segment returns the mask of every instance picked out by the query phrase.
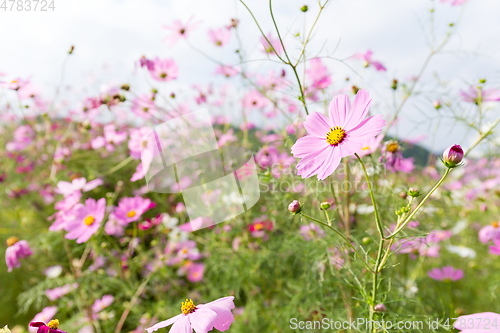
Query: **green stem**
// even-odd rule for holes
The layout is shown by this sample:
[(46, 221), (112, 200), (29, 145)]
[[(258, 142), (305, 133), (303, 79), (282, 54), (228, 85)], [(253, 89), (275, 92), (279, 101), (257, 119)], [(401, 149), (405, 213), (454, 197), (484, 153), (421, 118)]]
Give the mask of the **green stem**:
[(339, 231), (332, 226), (319, 220), (309, 216), (303, 213), (300, 213), (301, 215), (302, 216), (327, 227), (329, 228), (339, 235), (353, 250), (360, 259), (365, 266), (370, 272), (374, 273), (374, 272), (357, 250), (348, 239), (348, 238)]
[(355, 155), (360, 163), (363, 169), (368, 186), (371, 199), (374, 209), (375, 218), (377, 226), (377, 229), (381, 237), (384, 238), (384, 235), (381, 222), (378, 213), (377, 207), (374, 196), (370, 180), (364, 163), (357, 153), (355, 153)]
[(392, 238), (398, 234), (401, 230), (403, 230), (413, 217), (425, 203), (427, 200), (443, 182), (451, 170), (452, 169), (448, 167), (446, 171), (442, 177), (438, 182), (424, 198), (411, 214), (407, 217), (405, 221), (398, 227), (396, 229), (393, 233), (386, 237), (384, 239), (388, 240)]

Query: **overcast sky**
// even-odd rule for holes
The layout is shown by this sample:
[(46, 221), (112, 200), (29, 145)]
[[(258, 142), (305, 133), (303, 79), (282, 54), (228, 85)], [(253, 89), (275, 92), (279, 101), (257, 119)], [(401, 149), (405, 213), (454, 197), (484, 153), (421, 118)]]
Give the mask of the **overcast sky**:
[[(54, 0), (55, 10), (31, 12), (4, 11), (0, 8), (0, 29), (1, 33), (0, 72), (7, 73), (7, 78), (31, 76), (33, 81), (53, 91), (60, 80), (62, 64), (70, 45), (75, 45), (76, 51), (67, 64), (64, 82), (97, 93), (100, 84), (133, 81), (134, 65), (141, 56), (173, 57), (180, 66), (180, 77), (176, 84), (208, 83), (213, 80), (214, 65), (192, 51), (185, 43), (179, 42), (174, 48), (161, 40), (169, 33), (161, 27), (177, 19), (185, 20), (193, 15), (202, 22), (192, 36), (193, 43), (216, 58), (228, 63), (237, 63), (233, 50), (237, 47), (234, 38), (222, 52), (207, 41), (206, 29), (227, 25), (231, 18), (238, 16), (245, 48), (250, 59), (263, 59), (264, 55), (259, 49), (259, 32), (245, 8), (235, 0), (180, 0), (170, 1), (148, 0)], [(418, 72), (428, 53), (429, 9), (435, 7), (435, 22), (437, 41), (442, 39), (450, 22), (455, 22), (461, 16), (457, 31), (443, 53), (433, 59), (424, 76), (424, 81), (433, 81), (434, 72), (439, 72), (441, 80), (450, 84), (450, 92), (465, 87), (467, 82), (475, 83), (481, 77), (487, 78), (489, 86), (500, 88), (500, 0), (469, 0), (465, 8), (426, 0), (332, 0), (319, 22), (310, 47), (309, 57), (317, 53), (312, 51), (323, 48), (323, 55), (329, 53), (342, 60), (358, 52), (372, 49), (376, 60), (380, 61), (388, 68), (386, 73), (376, 72), (373, 68), (364, 69), (354, 59), (346, 62), (363, 76), (355, 81), (369, 89), (374, 100), (374, 107), (385, 113), (392, 111), (385, 109), (392, 92), (387, 88), (393, 78), (407, 80)], [(292, 54), (298, 53), (293, 35), (303, 30), (303, 16), (299, 8), (305, 4), (310, 6), (306, 22), (310, 26), (317, 9), (317, 1), (274, 0), (273, 5), (278, 24), (286, 34), (285, 41)], [(403, 117), (398, 125), (400, 137), (414, 137), (431, 132), (428, 124), (415, 129), (414, 122), (424, 119), (419, 110), (432, 114), (431, 104), (423, 105), (423, 99), (416, 98), (408, 103), (407, 116)], [(460, 127), (451, 132), (445, 121), (436, 139), (430, 136), (422, 143), (438, 151), (463, 138), (464, 129)], [(247, 1), (266, 33), (272, 30), (267, 0)], [(334, 60), (325, 59), (337, 89), (342, 85), (346, 76), (355, 78), (356, 74), (345, 65)], [(257, 71), (267, 72), (268, 63), (255, 62), (250, 66)]]

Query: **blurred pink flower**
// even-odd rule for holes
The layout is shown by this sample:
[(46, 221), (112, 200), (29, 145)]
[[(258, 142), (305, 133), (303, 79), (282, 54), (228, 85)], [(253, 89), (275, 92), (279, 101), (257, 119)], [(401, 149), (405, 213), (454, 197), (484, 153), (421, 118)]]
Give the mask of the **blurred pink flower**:
[(428, 276), (435, 280), (444, 281), (456, 281), (461, 279), (464, 277), (464, 273), (461, 269), (456, 269), (450, 266), (444, 266), (446, 267), (439, 268), (435, 268), (428, 272)]
[(225, 28), (219, 28), (215, 29), (209, 29), (208, 31), (208, 35), (211, 41), (217, 46), (224, 46), (229, 40), (231, 36), (231, 33), (229, 29)]
[(337, 95), (331, 102), (329, 108), (330, 119), (323, 114), (316, 112), (308, 115), (304, 124), (309, 135), (298, 139), (291, 149), (293, 156), (301, 159), (297, 166), (297, 174), (305, 178), (317, 175), (318, 180), (323, 180), (333, 173), (340, 163), (341, 158), (351, 155), (361, 150), (364, 141), (379, 134), (385, 123), (381, 115), (376, 115), (366, 119), (371, 101), (366, 90), (360, 89), (355, 97), (352, 107), (348, 95)]
[(359, 53), (353, 56), (354, 57), (363, 60), (363, 66), (368, 68), (371, 64), (372, 65), (376, 68), (377, 71), (386, 71), (386, 69), (380, 62), (372, 60), (372, 58), (373, 52), (370, 50), (368, 50), (364, 53)]
[(111, 305), (114, 301), (114, 297), (111, 295), (104, 295), (101, 299), (97, 299), (92, 306), (92, 311), (93, 311), (95, 315), (107, 307)]
[(90, 198), (85, 201), (85, 205), (80, 203), (76, 204), (71, 212), (72, 216), (72, 219), (68, 219), (64, 227), (64, 229), (68, 232), (64, 238), (71, 239), (76, 239), (76, 243), (82, 243), (88, 241), (92, 235), (98, 231), (104, 217), (106, 203), (106, 199), (102, 198), (97, 201), (91, 198)]
[(325, 234), (325, 232), (316, 224), (312, 222), (310, 224), (306, 225), (301, 225), (300, 229), (300, 233), (306, 241), (309, 241), (314, 239), (323, 238)]
[(326, 66), (322, 62), (320, 58), (314, 58), (309, 61), (309, 65), (306, 71), (307, 76), (312, 82), (310, 86), (315, 90), (319, 90), (327, 88), (332, 82), (330, 75)]
[(201, 281), (203, 278), (204, 271), (205, 265), (202, 263), (194, 263), (190, 265), (188, 269), (188, 273), (187, 277), (189, 281), (194, 283), (197, 282)]
[(108, 220), (105, 225), (104, 227), (104, 231), (109, 235), (113, 236), (118, 237), (122, 236), (124, 233), (124, 228), (125, 230), (123, 223), (117, 219), (113, 212), (109, 214)]
[(243, 101), (242, 100), (243, 107), (250, 109), (259, 108), (263, 108), (267, 106), (268, 102), (267, 98), (260, 93), (260, 92), (256, 90), (252, 90), (244, 96)]
[(231, 77), (237, 75), (239, 72), (238, 68), (228, 65), (221, 65), (216, 68), (215, 74), (220, 74), (226, 77)]
[(460, 333), (491, 333), (498, 332), (497, 328), (500, 323), (500, 314), (489, 312), (482, 313), (478, 313), (464, 316), (460, 316), (454, 321), (453, 328), (460, 330)]
[(177, 43), (178, 39), (187, 38), (190, 33), (199, 25), (199, 21), (194, 22), (191, 16), (186, 23), (183, 23), (179, 20), (174, 20), (171, 25), (164, 25), (163, 28), (173, 32), (163, 40), (170, 42), (168, 43), (172, 46)]
[(65, 198), (77, 192), (87, 192), (103, 184), (103, 181), (100, 179), (96, 179), (88, 182), (84, 177), (73, 179), (71, 183), (66, 181), (59, 181), (55, 190), (55, 193), (62, 194)]
[(496, 221), (488, 225), (481, 228), (478, 235), (479, 239), (482, 243), (486, 244), (496, 239), (500, 239), (500, 227), (499, 222), (496, 222)]
[(18, 268), (21, 266), (19, 260), (20, 259), (27, 258), (33, 254), (31, 248), (26, 240), (19, 240), (15, 237), (11, 237), (7, 241), (8, 246), (6, 250), (5, 255), (6, 263), (8, 268), (8, 272), (11, 272), (14, 268)]
[(33, 131), (30, 126), (26, 125), (21, 125), (15, 130), (13, 135), (14, 141), (11, 141), (6, 144), (6, 150), (10, 152), (15, 151), (19, 152), (23, 150), (29, 146), (33, 141), (37, 135)]
[(494, 241), (495, 245), (489, 246), (489, 253), (500, 256), (500, 239), (495, 239)]
[(377, 135), (379, 136), (369, 138), (362, 143), (362, 147), (358, 154), (361, 157), (372, 154), (372, 153), (376, 152), (378, 148), (379, 148), (384, 136), (382, 135)]
[(476, 86), (469, 86), (468, 91), (460, 90), (460, 94), (465, 102), (469, 102), (476, 103), (476, 105), (479, 101), (483, 102), (500, 101), (500, 90), (494, 88), (486, 89), (480, 89)]
[(448, 3), (448, 2), (453, 6), (461, 5), (463, 4), (468, 0), (441, 0), (442, 3)]
[(114, 214), (117, 220), (123, 225), (139, 220), (139, 219), (143, 213), (150, 209), (152, 204), (154, 207), (154, 203), (149, 199), (139, 196), (133, 197), (125, 197), (121, 199), (118, 205), (114, 210)]
[[(283, 52), (283, 48), (279, 39), (280, 38), (274, 38), (271, 33), (268, 33), (265, 38), (264, 36), (260, 37), (260, 41), (263, 48), (263, 51), (268, 54), (274, 54), (281, 55)], [(267, 41), (266, 39), (267, 36)]]
[(79, 287), (77, 283), (72, 283), (74, 284), (67, 284), (61, 287), (57, 287), (53, 289), (48, 289), (45, 291), (46, 295), (50, 301), (54, 301), (65, 295), (69, 293), (75, 289)]
[(164, 59), (155, 58), (148, 67), (148, 69), (154, 80), (166, 82), (176, 79), (178, 75), (178, 67), (174, 60), (170, 58)]
[(155, 102), (155, 95), (151, 93), (146, 93), (148, 94), (143, 94), (133, 99), (132, 102), (131, 111), (135, 113), (138, 116), (146, 120), (150, 119), (155, 113), (157, 109)]
[(231, 310), (235, 308), (234, 301), (233, 303), (234, 297), (228, 296), (206, 304), (200, 304), (195, 306), (191, 300), (187, 300), (182, 303), (181, 309), (182, 313), (167, 320), (161, 322), (151, 327), (146, 329), (148, 333), (154, 332), (161, 328), (162, 328), (172, 325), (169, 333), (185, 333), (192, 332), (193, 328), (198, 333), (206, 333), (214, 328), (222, 332), (228, 330), (234, 319)]

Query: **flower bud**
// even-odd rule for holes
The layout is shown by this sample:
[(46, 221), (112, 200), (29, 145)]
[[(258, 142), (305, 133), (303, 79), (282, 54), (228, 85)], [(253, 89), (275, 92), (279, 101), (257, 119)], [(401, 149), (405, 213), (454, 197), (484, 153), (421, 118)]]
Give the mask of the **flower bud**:
[(393, 90), (396, 90), (398, 86), (398, 81), (397, 79), (393, 79), (391, 87)]
[(322, 202), (320, 205), (322, 210), (327, 210), (333, 205), (329, 202)]
[(121, 84), (123, 85), (119, 88), (126, 91), (129, 91), (130, 87), (130, 85), (125, 83), (126, 84)]
[(460, 145), (455, 144), (455, 145), (450, 146), (443, 154), (443, 162), (445, 166), (449, 168), (453, 168), (459, 165), (462, 161), (464, 156), (464, 152)]
[(303, 12), (307, 12), (308, 11), (308, 7), (309, 6), (305, 5), (301, 7), (301, 11)]
[(417, 189), (413, 188), (409, 188), (408, 191), (408, 195), (410, 195), (412, 197), (417, 197), (421, 195), (420, 191)]
[(352, 88), (353, 93), (356, 95), (360, 88), (356, 87), (358, 86), (353, 85)]
[(442, 106), (440, 101), (438, 100), (437, 100), (433, 102), (433, 105), (436, 110), (439, 110), (441, 107)]
[(483, 78), (479, 80), (480, 85), (481, 84), (484, 84), (486, 81), (487, 80)]
[(372, 241), (373, 240), (369, 237), (365, 237), (362, 239), (362, 243), (365, 245), (370, 244)]
[(291, 213), (296, 214), (301, 211), (301, 206), (299, 202), (300, 201), (294, 200), (289, 204), (288, 209)]
[(384, 304), (381, 303), (374, 306), (374, 311), (377, 312), (387, 312), (387, 310)]

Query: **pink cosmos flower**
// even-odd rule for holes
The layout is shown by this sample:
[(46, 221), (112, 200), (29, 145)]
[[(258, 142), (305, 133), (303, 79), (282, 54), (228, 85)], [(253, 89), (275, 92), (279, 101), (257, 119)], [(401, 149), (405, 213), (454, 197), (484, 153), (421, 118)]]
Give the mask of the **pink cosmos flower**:
[(42, 322), (30, 322), (30, 329), (33, 328), (37, 329), (36, 332), (39, 333), (66, 333), (66, 332), (59, 329), (58, 330), (59, 320), (55, 320), (48, 323)]
[(332, 81), (329, 73), (326, 66), (322, 62), (320, 58), (315, 58), (309, 61), (309, 66), (306, 71), (306, 73), (309, 79), (312, 80), (311, 86), (316, 90), (326, 89), (330, 85)]
[(489, 253), (500, 256), (500, 239), (495, 239), (494, 241), (495, 245), (489, 247)]
[(181, 309), (182, 313), (165, 321), (163, 321), (151, 327), (146, 329), (148, 333), (154, 332), (161, 328), (162, 328), (172, 325), (170, 333), (190, 333), (194, 329), (196, 333), (206, 333), (214, 328), (222, 332), (228, 330), (234, 319), (231, 310), (235, 308), (234, 301), (234, 297), (228, 296), (206, 304), (200, 304), (196, 306), (194, 304), (191, 300), (186, 300), (182, 305)]
[(151, 118), (154, 114), (156, 112), (157, 108), (155, 104), (155, 98), (154, 94), (149, 93), (147, 94), (143, 94), (138, 97), (133, 99), (132, 102), (131, 111), (140, 117), (146, 120)]
[(260, 93), (260, 92), (256, 90), (252, 90), (244, 96), (243, 101), (242, 100), (243, 107), (250, 109), (259, 108), (263, 108), (267, 106), (268, 102), (267, 98)]
[(461, 279), (464, 277), (464, 273), (461, 269), (456, 269), (450, 266), (444, 266), (446, 267), (439, 268), (435, 268), (428, 272), (428, 276), (435, 280), (444, 281), (456, 281)]
[(260, 37), (261, 44), (263, 48), (263, 51), (268, 54), (276, 54), (281, 55), (283, 52), (283, 48), (279, 39), (280, 38), (274, 38), (271, 33), (270, 33), (266, 35), (267, 39), (264, 36)]
[(56, 193), (61, 194), (66, 197), (70, 196), (75, 192), (83, 191), (81, 192), (87, 192), (103, 184), (103, 182), (101, 179), (97, 179), (87, 182), (83, 176), (82, 178), (78, 178), (74, 179), (71, 183), (66, 181), (59, 181), (55, 190)]
[(238, 68), (228, 65), (221, 65), (216, 68), (215, 74), (220, 74), (226, 77), (231, 77), (237, 75), (239, 72)]
[(107, 307), (111, 305), (114, 301), (114, 297), (111, 295), (104, 295), (101, 299), (97, 299), (92, 306), (92, 310), (95, 315)]
[(229, 29), (225, 28), (219, 28), (217, 29), (210, 29), (208, 32), (209, 37), (212, 42), (217, 46), (223, 47), (229, 40), (231, 36), (231, 33)]
[(33, 141), (37, 135), (33, 131), (30, 126), (24, 125), (20, 125), (14, 132), (14, 141), (8, 142), (6, 145), (6, 150), (10, 152), (15, 151), (19, 152), (23, 150), (29, 146)]
[(68, 239), (76, 239), (76, 243), (82, 243), (88, 241), (93, 234), (97, 232), (104, 217), (105, 212), (106, 200), (105, 198), (101, 198), (96, 202), (94, 199), (90, 198), (85, 201), (85, 204), (78, 203), (71, 211), (72, 219), (68, 220), (64, 228), (68, 232), (65, 237)]
[(117, 132), (115, 124), (109, 124), (104, 127), (104, 137), (100, 136), (94, 138), (91, 142), (91, 147), (94, 149), (99, 149), (105, 147), (109, 152), (113, 152), (115, 149), (114, 145), (118, 145), (127, 139), (127, 133), (123, 131)]
[(365, 67), (369, 67), (371, 64), (375, 67), (377, 71), (386, 71), (386, 69), (381, 63), (377, 61), (373, 61), (372, 58), (373, 53), (371, 50), (367, 50), (363, 55), (363, 53), (359, 53), (353, 56), (353, 57), (364, 60), (363, 61), (364, 68)]
[(152, 207), (152, 204), (154, 208), (154, 203), (149, 199), (139, 196), (133, 197), (125, 197), (120, 200), (118, 207), (115, 208), (114, 213), (116, 218), (121, 224), (125, 225), (138, 220), (142, 214)]
[(148, 69), (154, 80), (166, 82), (176, 79), (178, 75), (178, 67), (174, 60), (170, 58), (164, 59), (155, 58), (148, 67)]
[(383, 135), (377, 135), (379, 136), (369, 138), (363, 142), (362, 147), (359, 153), (357, 154), (361, 157), (363, 157), (371, 154), (375, 152), (380, 146), (381, 142), (383, 139)]
[(500, 90), (494, 88), (486, 89), (480, 89), (476, 86), (470, 86), (468, 91), (460, 90), (460, 94), (464, 101), (478, 104), (479, 102), (483, 102), (500, 101)]
[(347, 95), (340, 95), (335, 97), (330, 104), (329, 109), (330, 118), (320, 113), (312, 113), (307, 116), (304, 125), (310, 135), (300, 138), (292, 147), (291, 151), (294, 156), (301, 159), (297, 165), (298, 175), (305, 179), (317, 174), (318, 180), (323, 180), (333, 173), (340, 163), (341, 158), (348, 156), (360, 151), (364, 141), (379, 134), (385, 123), (381, 115), (376, 115), (366, 119), (371, 101), (367, 90), (359, 89), (352, 106)]
[(188, 273), (187, 277), (189, 281), (194, 283), (197, 282), (201, 281), (203, 278), (203, 276), (205, 265), (201, 263), (194, 263), (190, 265), (188, 269)]
[(461, 333), (491, 333), (498, 332), (497, 328), (500, 322), (500, 314), (489, 312), (485, 312), (483, 313), (479, 313), (468, 315), (458, 317), (454, 322), (453, 327), (461, 331)]
[(72, 283), (74, 284), (67, 284), (61, 287), (57, 287), (53, 289), (47, 289), (45, 293), (46, 293), (46, 295), (50, 301), (54, 301), (65, 295), (69, 293), (75, 289), (79, 287), (77, 283)]
[(494, 222), (480, 229), (478, 236), (480, 241), (485, 244), (495, 240), (495, 239), (499, 239), (500, 241), (500, 226), (499, 222)]
[(453, 6), (461, 5), (463, 4), (468, 0), (441, 0), (442, 3), (448, 3), (448, 2)]
[[(31, 322), (38, 322), (47, 323), (51, 321), (57, 312), (58, 309), (57, 306), (49, 306), (51, 307), (46, 307), (39, 313), (33, 318)], [(29, 332), (33, 333), (37, 333), (37, 328), (33, 327), (29, 327)]]
[(312, 222), (310, 224), (306, 225), (302, 225), (300, 228), (300, 233), (304, 238), (307, 241), (324, 237), (325, 233), (318, 225)]
[(10, 272), (15, 268), (19, 268), (21, 265), (19, 259), (27, 258), (32, 255), (32, 251), (29, 246), (28, 242), (25, 240), (18, 240), (17, 237), (10, 237), (7, 241), (8, 246), (6, 250), (5, 255), (6, 263), (8, 268), (8, 272)]
[(164, 25), (163, 28), (173, 32), (163, 40), (169, 41), (170, 47), (177, 43), (178, 39), (187, 38), (189, 33), (190, 33), (199, 25), (200, 21), (193, 22), (193, 17), (190, 17), (186, 23), (183, 23), (179, 20), (174, 20), (170, 26)]

